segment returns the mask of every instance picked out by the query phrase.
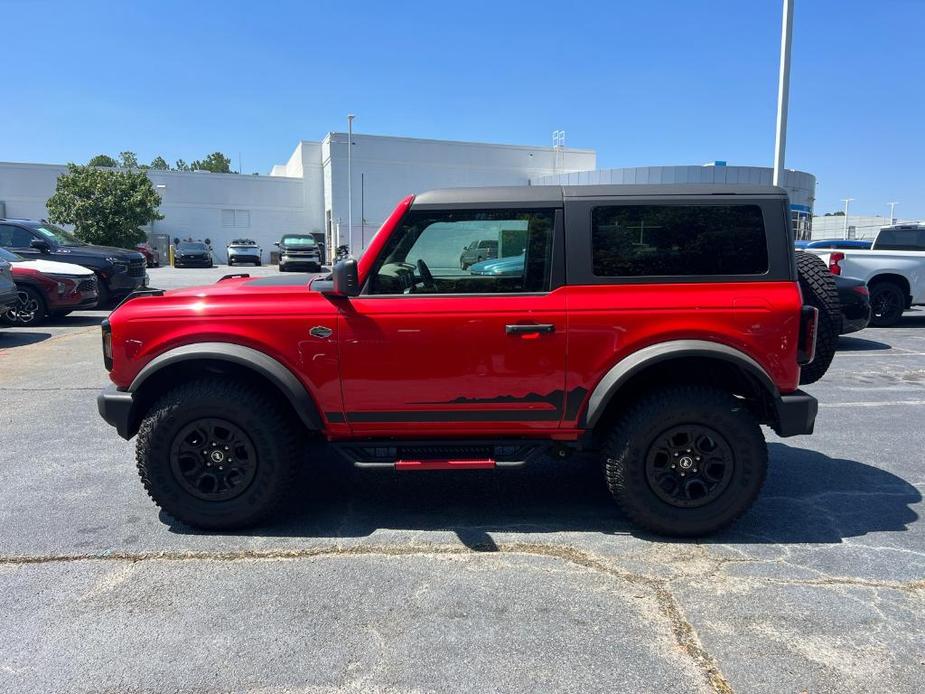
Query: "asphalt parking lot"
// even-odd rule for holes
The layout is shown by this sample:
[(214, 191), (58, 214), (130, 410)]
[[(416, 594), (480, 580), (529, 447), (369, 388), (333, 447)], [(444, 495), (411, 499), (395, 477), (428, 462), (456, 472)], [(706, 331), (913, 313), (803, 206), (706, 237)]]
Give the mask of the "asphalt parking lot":
[[(242, 535), (193, 532), (159, 515), (136, 477), (133, 448), (97, 416), (95, 395), (108, 381), (100, 356), (99, 312), (83, 312), (37, 328), (0, 331), (0, 691), (525, 691), (746, 692), (921, 691), (925, 662), (925, 523), (920, 519), (925, 478), (925, 312), (909, 312), (895, 329), (870, 329), (841, 339), (839, 354), (824, 380), (808, 388), (821, 402), (815, 436), (781, 440), (768, 432), (772, 466), (757, 506), (729, 531), (699, 542), (668, 541), (637, 532), (611, 503), (595, 460), (581, 457), (499, 472), (394, 474), (346, 469), (321, 450), (310, 450), (295, 503), (273, 524)], [(170, 287), (214, 280), (227, 272), (276, 273), (276, 267), (201, 270), (151, 269), (151, 286)]]

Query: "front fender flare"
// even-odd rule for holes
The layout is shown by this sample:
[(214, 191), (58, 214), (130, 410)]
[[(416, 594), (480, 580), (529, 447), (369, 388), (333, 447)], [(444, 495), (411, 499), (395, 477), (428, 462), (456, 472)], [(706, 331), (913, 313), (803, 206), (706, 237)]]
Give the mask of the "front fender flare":
[(667, 341), (648, 346), (626, 357), (613, 366), (601, 379), (591, 393), (586, 410), (579, 423), (583, 428), (593, 428), (601, 418), (611, 400), (626, 382), (644, 369), (663, 361), (685, 357), (705, 357), (717, 359), (734, 364), (756, 379), (775, 400), (780, 398), (779, 392), (771, 378), (759, 363), (743, 352), (727, 345), (710, 341), (689, 339)]
[(304, 386), (288, 367), (264, 353), (252, 348), (232, 343), (214, 342), (205, 342), (186, 345), (174, 348), (157, 356), (145, 365), (136, 376), (127, 390), (131, 393), (138, 392), (146, 381), (164, 368), (180, 362), (204, 359), (229, 362), (256, 372), (274, 384), (287, 399), (305, 426), (311, 430), (321, 430), (323, 426), (318, 410), (312, 397)]

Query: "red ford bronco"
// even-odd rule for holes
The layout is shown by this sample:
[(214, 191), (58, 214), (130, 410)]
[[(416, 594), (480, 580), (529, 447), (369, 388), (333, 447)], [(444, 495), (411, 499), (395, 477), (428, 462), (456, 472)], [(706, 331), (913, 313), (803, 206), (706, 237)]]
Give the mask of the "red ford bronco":
[[(358, 466), (400, 471), (497, 468), (522, 465), (545, 453), (564, 458), (572, 451), (600, 451), (609, 491), (634, 522), (656, 533), (691, 536), (712, 532), (736, 520), (753, 502), (766, 476), (767, 454), (761, 423), (783, 436), (812, 433), (817, 400), (798, 389), (802, 366), (813, 360), (819, 313), (801, 296), (785, 191), (772, 187), (624, 186), (477, 188), (434, 191), (406, 198), (397, 206), (360, 259), (340, 260), (329, 277), (229, 275), (211, 286), (169, 291), (147, 290), (128, 299), (103, 322), (103, 356), (113, 384), (98, 397), (99, 413), (127, 440), (137, 434), (137, 464), (144, 485), (156, 504), (176, 519), (199, 528), (231, 530), (266, 519), (291, 488), (307, 437), (321, 438)], [(497, 259), (475, 273), (460, 267), (459, 254), (474, 241), (497, 241)]]

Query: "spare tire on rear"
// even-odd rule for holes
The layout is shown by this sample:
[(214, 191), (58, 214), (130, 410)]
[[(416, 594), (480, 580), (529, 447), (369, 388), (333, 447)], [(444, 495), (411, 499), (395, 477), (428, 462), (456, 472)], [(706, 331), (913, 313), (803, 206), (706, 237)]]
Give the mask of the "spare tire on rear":
[(821, 379), (828, 370), (835, 353), (841, 322), (841, 306), (835, 281), (825, 263), (817, 256), (803, 252), (795, 252), (799, 281), (804, 304), (818, 308), (819, 316), (815, 357), (811, 363), (802, 367), (801, 371), (800, 384), (811, 384)]

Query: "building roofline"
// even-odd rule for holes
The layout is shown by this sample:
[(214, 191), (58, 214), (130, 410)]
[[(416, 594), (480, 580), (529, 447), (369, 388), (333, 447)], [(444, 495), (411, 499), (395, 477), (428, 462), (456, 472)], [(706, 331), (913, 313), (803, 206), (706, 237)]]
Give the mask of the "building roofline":
[[(496, 148), (501, 149), (554, 151), (554, 147), (546, 145), (525, 145), (474, 141), (419, 138), (400, 136), (382, 135), (353, 132), (354, 138), (359, 137), (417, 143), (444, 144), (463, 146), (476, 146)], [(596, 154), (596, 150), (567, 147), (563, 147), (560, 151), (571, 153)], [(329, 141), (334, 136), (347, 136), (348, 132), (338, 131), (331, 131), (322, 138), (322, 142)], [(309, 140), (301, 140), (310, 143), (315, 141)]]

